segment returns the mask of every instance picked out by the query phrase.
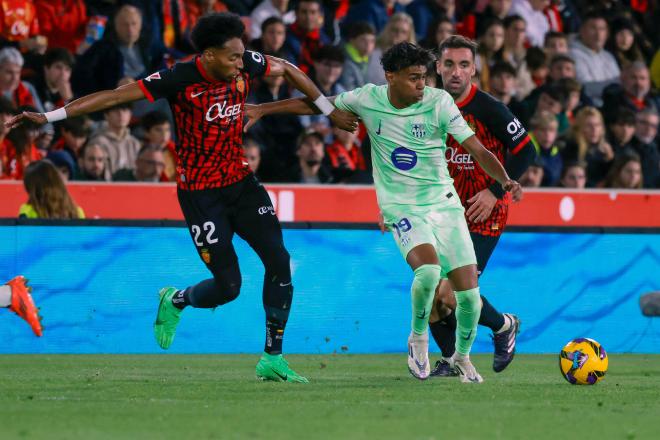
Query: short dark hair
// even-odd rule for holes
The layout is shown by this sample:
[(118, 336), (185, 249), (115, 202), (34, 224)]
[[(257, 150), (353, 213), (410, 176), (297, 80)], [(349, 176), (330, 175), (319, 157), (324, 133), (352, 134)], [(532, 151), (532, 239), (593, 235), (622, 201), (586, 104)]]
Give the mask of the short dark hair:
[(166, 123), (170, 124), (170, 120), (166, 114), (160, 111), (151, 111), (143, 116), (141, 119), (141, 124), (145, 131), (149, 131), (152, 127)]
[(522, 21), (526, 23), (526, 22), (522, 16), (516, 14), (505, 17), (503, 21), (504, 27), (506, 29), (507, 29), (514, 23), (518, 21)]
[(636, 113), (632, 110), (625, 107), (621, 107), (615, 114), (612, 119), (611, 124), (632, 125), (633, 127), (636, 123)]
[(73, 68), (75, 61), (74, 57), (68, 49), (59, 47), (55, 47), (47, 50), (44, 56), (44, 66), (48, 67), (52, 66), (55, 62), (61, 62), (68, 66), (68, 67)]
[(324, 45), (315, 52), (312, 57), (314, 61), (318, 62), (326, 60), (339, 62), (343, 64), (345, 60), (344, 52), (342, 48), (338, 46)]
[(547, 32), (544, 38), (544, 46), (547, 45), (550, 40), (555, 39), (562, 38), (560, 39), (568, 40), (568, 36), (565, 33), (556, 31), (550, 31), (548, 32)]
[(295, 11), (298, 11), (299, 8), (302, 3), (316, 3), (319, 7), (321, 9), (321, 13), (323, 13), (323, 9), (322, 0), (298, 0), (297, 5), (296, 3)]
[(266, 29), (270, 26), (277, 23), (282, 25), (285, 26), (284, 22), (283, 21), (280, 17), (275, 16), (271, 16), (262, 22), (261, 28), (262, 34), (265, 33)]
[(155, 145), (148, 144), (144, 144), (139, 150), (136, 157), (139, 158), (145, 154), (145, 153), (156, 152), (163, 152), (163, 148), (160, 147)]
[(209, 48), (215, 47), (220, 48), (229, 40), (235, 38), (241, 38), (245, 30), (245, 26), (238, 15), (226, 12), (220, 13), (212, 13), (201, 17), (193, 29), (191, 35), (191, 40), (195, 48), (199, 53)]
[(17, 111), (15, 106), (12, 101), (7, 98), (3, 96), (0, 96), (0, 114), (4, 114), (15, 115)]
[(125, 109), (131, 110), (132, 112), (132, 103), (130, 102), (125, 102), (107, 108), (103, 110), (103, 114), (116, 110)]
[(546, 65), (547, 57), (543, 49), (535, 46), (531, 46), (527, 51), (525, 57), (525, 61), (530, 71), (538, 69)]
[(474, 59), (476, 56), (478, 46), (477, 43), (470, 39), (460, 35), (452, 35), (444, 40), (440, 45), (438, 49), (438, 54), (442, 56), (443, 51), (447, 49), (455, 49), (466, 48), (470, 50), (472, 54)]
[(302, 145), (304, 143), (309, 139), (312, 138), (323, 144), (325, 143), (323, 135), (317, 131), (303, 131), (299, 136), (296, 143), (296, 149), (299, 149)]
[(351, 40), (365, 34), (376, 35), (376, 31), (373, 25), (368, 22), (364, 21), (359, 21), (349, 24), (346, 28), (346, 36), (347, 40)]
[(583, 169), (586, 173), (587, 165), (588, 164), (584, 161), (578, 160), (575, 160), (571, 161), (565, 162), (561, 172), (560, 179), (563, 179), (566, 175), (569, 169), (574, 167), (578, 167)]
[(490, 77), (494, 77), (503, 74), (509, 74), (515, 78), (517, 74), (515, 67), (511, 63), (504, 61), (499, 61), (494, 64), (490, 69)]
[(550, 66), (551, 66), (557, 63), (563, 62), (567, 62), (572, 64), (575, 65), (575, 61), (573, 58), (566, 54), (558, 54), (554, 56), (553, 56), (551, 60), (550, 61)]
[(407, 42), (403, 42), (393, 46), (384, 53), (381, 60), (381, 64), (386, 72), (397, 72), (412, 66), (427, 66), (434, 61), (434, 56), (430, 51), (412, 43)]
[(88, 117), (82, 116), (77, 116), (79, 117), (68, 118), (60, 122), (59, 125), (60, 130), (69, 132), (75, 137), (79, 138), (84, 137), (89, 137), (91, 130), (91, 122)]
[(581, 27), (585, 25), (588, 21), (593, 20), (603, 20), (609, 25), (606, 15), (600, 10), (600, 9), (596, 8), (595, 9), (587, 11), (582, 17), (581, 24), (580, 28)]

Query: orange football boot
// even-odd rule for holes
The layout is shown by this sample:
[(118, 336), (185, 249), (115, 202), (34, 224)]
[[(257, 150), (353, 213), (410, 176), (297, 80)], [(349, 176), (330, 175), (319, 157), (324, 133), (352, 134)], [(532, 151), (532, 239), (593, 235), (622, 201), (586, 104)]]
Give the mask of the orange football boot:
[(27, 286), (27, 281), (24, 277), (19, 275), (5, 284), (10, 286), (12, 291), (10, 309), (23, 319), (29, 324), (36, 336), (42, 336), (42, 327), (39, 314), (31, 295), (32, 288)]

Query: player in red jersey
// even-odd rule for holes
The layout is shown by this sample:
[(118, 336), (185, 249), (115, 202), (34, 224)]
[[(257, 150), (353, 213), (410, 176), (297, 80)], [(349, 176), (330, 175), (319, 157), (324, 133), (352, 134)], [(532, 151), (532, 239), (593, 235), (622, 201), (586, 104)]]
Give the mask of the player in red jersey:
[[(536, 154), (527, 131), (503, 103), (477, 88), (471, 81), (475, 73), (475, 62), (476, 44), (467, 38), (455, 35), (444, 40), (439, 48), (438, 73), (442, 76), (443, 87), (454, 99), (463, 116), (484, 146), (489, 150), (503, 163), (510, 177), (515, 180), (522, 175)], [(450, 135), (447, 140), (446, 156), (448, 167), (456, 189), (466, 210), (466, 218), (477, 258), (479, 274), (483, 272), (506, 224), (510, 197)], [(444, 279), (437, 290), (430, 322), (431, 333), (442, 352), (442, 359), (437, 362), (430, 376), (450, 376), (455, 374), (449, 360), (454, 351), (456, 320), (454, 314), (455, 300), (450, 284)], [(504, 370), (512, 360), (515, 352), (516, 335), (519, 329), (519, 320), (515, 315), (499, 313), (482, 294), (482, 307), (479, 324), (487, 326), (492, 330), (495, 349), (493, 368), (496, 373)]]
[(159, 346), (167, 350), (173, 341), (182, 310), (187, 306), (202, 308), (214, 308), (234, 300), (240, 293), (241, 276), (232, 238), (236, 232), (257, 252), (265, 267), (263, 301), (266, 317), (266, 341), (263, 355), (257, 364), (256, 373), (260, 379), (293, 382), (307, 382), (306, 378), (293, 371), (282, 356), (282, 340), (291, 305), (293, 292), (289, 256), (284, 246), (280, 225), (267, 192), (251, 172), (242, 152), (243, 110), (251, 79), (262, 76), (282, 76), (314, 102), (318, 108), (340, 127), (352, 131), (357, 128), (357, 119), (352, 115), (335, 109), (308, 77), (292, 64), (277, 58), (246, 50), (241, 40), (245, 28), (237, 14), (220, 13), (201, 17), (192, 32), (191, 39), (199, 53), (191, 62), (177, 63), (173, 68), (157, 72), (132, 84), (82, 97), (59, 109), (45, 114), (23, 113), (7, 122), (10, 127), (24, 119), (45, 123), (99, 111), (120, 104), (146, 98), (152, 101), (159, 98), (167, 99), (174, 116), (177, 139), (177, 168), (178, 198), (193, 241), (201, 258), (214, 277), (184, 289), (163, 288), (154, 329)]

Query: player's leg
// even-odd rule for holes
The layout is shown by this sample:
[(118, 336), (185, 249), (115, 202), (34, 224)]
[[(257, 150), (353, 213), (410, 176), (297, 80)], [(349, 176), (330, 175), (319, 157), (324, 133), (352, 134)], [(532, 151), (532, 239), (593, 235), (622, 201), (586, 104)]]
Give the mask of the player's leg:
[[(482, 309), (479, 324), (490, 328), (493, 333), (494, 352), (493, 365), (494, 372), (501, 372), (510, 364), (514, 357), (515, 351), (516, 337), (519, 330), (520, 323), (518, 319), (515, 315), (506, 313), (501, 313), (482, 295)], [(494, 250), (499, 240), (499, 236), (495, 237), (471, 233), (471, 237), (473, 241), (478, 262), (479, 274), (483, 273)]]
[(483, 380), (470, 361), (469, 354), (477, 332), (477, 328), (481, 306), (478, 284), (476, 257), (464, 217), (464, 210), (460, 205), (452, 208), (447, 208), (433, 213), (430, 219), (434, 226), (434, 231), (436, 235), (440, 264), (447, 272), (447, 276), (453, 287), (456, 300), (456, 319), (457, 323), (455, 351), (453, 357), (454, 365), (460, 377), (462, 382), (482, 382)]
[(213, 308), (234, 300), (240, 294), (241, 278), (237, 257), (232, 244), (233, 233), (227, 214), (228, 209), (223, 200), (226, 192), (223, 188), (199, 191), (178, 191), (179, 201), (192, 239), (202, 260), (214, 277), (180, 290), (173, 287), (161, 288), (159, 306), (154, 327), (155, 337), (161, 348), (166, 349), (172, 344), (181, 313), (185, 307), (190, 306), (197, 308)]
[(29, 324), (36, 336), (42, 336), (42, 327), (36, 306), (30, 293), (33, 289), (27, 286), (27, 280), (22, 276), (17, 276), (3, 285), (0, 285), (0, 307), (6, 307), (15, 313)]
[(262, 299), (266, 318), (266, 332), (264, 352), (256, 368), (257, 377), (264, 380), (270, 380), (307, 383), (307, 379), (288, 367), (287, 361), (282, 357), (282, 348), (285, 329), (292, 303), (293, 289), (290, 266), (290, 257), (284, 245), (280, 223), (276, 216), (270, 199), (265, 189), (254, 177), (250, 177), (237, 203), (235, 214), (231, 218), (232, 225), (236, 232), (240, 236), (253, 248), (260, 258), (265, 268)]
[(449, 280), (442, 279), (436, 290), (431, 317), (429, 321), (429, 327), (433, 338), (441, 351), (441, 359), (436, 362), (430, 374), (433, 377), (451, 377), (459, 375), (451, 364), (451, 359), (455, 351), (456, 316), (454, 310), (456, 307), (456, 299)]
[(413, 376), (422, 380), (428, 378), (430, 371), (430, 365), (428, 359), (428, 320), (430, 315), (435, 287), (440, 280), (441, 270), (438, 261), (437, 251), (434, 245), (435, 239), (432, 228), (425, 220), (425, 215), (414, 215), (393, 210), (383, 209), (384, 220), (389, 227), (402, 255), (410, 266), (414, 273), (411, 289), (412, 316), (411, 325), (411, 332), (408, 339), (408, 369)]

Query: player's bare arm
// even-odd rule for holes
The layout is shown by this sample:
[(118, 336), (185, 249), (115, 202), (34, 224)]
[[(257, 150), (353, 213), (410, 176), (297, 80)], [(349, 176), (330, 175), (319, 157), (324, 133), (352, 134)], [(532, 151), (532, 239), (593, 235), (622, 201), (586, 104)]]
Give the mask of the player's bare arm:
[(477, 161), (482, 168), (493, 178), (500, 183), (505, 191), (511, 192), (514, 201), (519, 201), (522, 197), (522, 190), (520, 184), (509, 177), (503, 166), (494, 155), (483, 146), (474, 134), (465, 140), (462, 145)]
[[(356, 115), (334, 108), (319, 108), (317, 100), (323, 97), (321, 93), (311, 80), (299, 68), (287, 61), (276, 57), (267, 56), (270, 67), (269, 76), (284, 76), (288, 83), (292, 85), (305, 94), (306, 98), (297, 98), (258, 105), (245, 105), (245, 112), (250, 121), (244, 127), (245, 132), (262, 117), (271, 114), (283, 113), (299, 115), (313, 115), (327, 112), (327, 115), (336, 126), (344, 130), (353, 132), (357, 129), (358, 119)], [(334, 100), (333, 96), (326, 99), (330, 105)]]
[[(113, 90), (107, 90), (98, 92), (85, 96), (73, 101), (62, 108), (46, 113), (24, 112), (13, 117), (5, 124), (9, 129), (19, 124), (24, 120), (29, 120), (38, 124), (43, 124), (67, 118), (74, 117), (103, 110), (123, 103), (130, 102), (145, 98), (144, 92), (143, 92), (136, 81), (119, 87)], [(54, 114), (56, 119), (49, 119), (49, 116)], [(63, 117), (57, 118), (57, 113), (60, 113)]]

